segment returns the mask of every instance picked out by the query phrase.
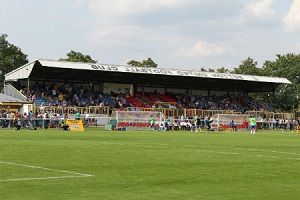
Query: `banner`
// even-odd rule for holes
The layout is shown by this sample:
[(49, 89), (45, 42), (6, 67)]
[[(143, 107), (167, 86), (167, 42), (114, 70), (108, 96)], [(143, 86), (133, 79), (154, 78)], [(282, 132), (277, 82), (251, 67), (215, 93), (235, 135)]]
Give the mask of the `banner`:
[(70, 131), (84, 131), (84, 127), (82, 121), (80, 120), (69, 120), (69, 118), (66, 122), (70, 129)]

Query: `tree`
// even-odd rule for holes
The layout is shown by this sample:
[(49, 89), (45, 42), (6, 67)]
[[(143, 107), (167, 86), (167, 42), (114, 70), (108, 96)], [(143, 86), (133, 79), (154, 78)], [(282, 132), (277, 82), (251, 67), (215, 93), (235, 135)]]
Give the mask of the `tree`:
[(300, 65), (300, 54), (294, 54), (290, 53), (285, 55), (281, 55), (277, 54), (277, 57), (275, 61), (266, 61), (263, 66), (263, 75), (276, 77), (280, 77), (287, 78), (293, 84), (287, 84), (281, 85), (276, 89), (275, 94), (275, 99), (274, 104), (275, 108), (279, 109), (279, 107), (283, 111), (289, 111), (295, 109), (299, 109), (300, 91), (299, 92), (300, 80), (300, 73), (299, 69)]
[(218, 68), (217, 71), (219, 73), (230, 73), (230, 70), (223, 67), (222, 68)]
[(211, 68), (208, 68), (208, 72), (215, 72), (215, 69)]
[(257, 61), (255, 61), (251, 58), (249, 56), (246, 60), (242, 61), (242, 62), (239, 66), (238, 68), (234, 68), (234, 71), (233, 69), (232, 73), (237, 74), (254, 75), (260, 75), (262, 74), (261, 69), (257, 68)]
[(157, 68), (158, 65), (150, 58), (146, 59), (148, 60), (142, 60), (142, 62), (141, 62), (134, 60), (130, 60), (127, 64), (131, 66), (142, 67), (143, 67)]
[(208, 70), (202, 67), (201, 69), (200, 67), (200, 71), (203, 72), (214, 72), (216, 71), (212, 68), (208, 68)]
[(65, 61), (76, 62), (93, 63), (97, 63), (97, 61), (92, 59), (90, 55), (84, 55), (80, 52), (76, 52), (72, 50), (70, 52), (66, 54), (69, 57), (67, 58), (60, 58), (59, 61)]
[(200, 70), (202, 72), (207, 72), (207, 70), (203, 67), (201, 67)]
[(20, 48), (12, 44), (7, 41), (7, 35), (5, 34), (1, 34), (0, 37), (0, 90), (4, 89), (3, 88), (5, 78), (4, 75), (19, 67), (28, 63), (27, 56), (27, 55), (22, 52)]

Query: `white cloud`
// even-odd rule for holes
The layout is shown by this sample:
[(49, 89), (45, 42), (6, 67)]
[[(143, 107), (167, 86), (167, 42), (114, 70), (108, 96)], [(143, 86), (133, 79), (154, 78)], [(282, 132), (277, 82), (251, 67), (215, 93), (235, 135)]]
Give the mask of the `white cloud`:
[(69, 3), (69, 4), (78, 6), (83, 4), (84, 3), (83, 0), (48, 0), (51, 4), (56, 5), (61, 5), (63, 3)]
[(283, 19), (284, 25), (286, 29), (286, 30), (291, 32), (296, 31), (296, 32), (300, 31), (300, 11), (299, 13), (300, 5), (300, 0), (293, 0), (292, 4), (288, 13)]
[(94, 30), (89, 37), (89, 41), (93, 43), (102, 44), (108, 44), (106, 43), (113, 44), (111, 43), (116, 44), (123, 41), (132, 39), (136, 36), (140, 37), (144, 37), (145, 31), (142, 27), (134, 26), (114, 26), (112, 27), (108, 27)]
[(221, 44), (209, 43), (205, 41), (201, 41), (196, 42), (192, 47), (179, 49), (176, 54), (179, 55), (181, 55), (185, 57), (215, 57), (219, 56), (230, 55), (234, 53), (234, 52), (233, 48)]
[(195, 1), (196, 0), (188, 0), (184, 1), (180, 0), (125, 0), (127, 1), (121, 0), (91, 0), (90, 4), (89, 5), (89, 9), (94, 13), (98, 15), (112, 15), (116, 16), (129, 15), (145, 12), (151, 11), (158, 8), (163, 7), (177, 7), (183, 4), (187, 4), (187, 3)]
[(249, 5), (246, 9), (247, 12), (252, 14), (258, 18), (263, 19), (275, 16), (276, 15), (274, 10), (270, 8), (270, 7), (274, 0), (262, 0)]
[(268, 23), (272, 22), (277, 19), (277, 15), (275, 10), (271, 7), (274, 2), (274, 0), (260, 0), (246, 6), (242, 11), (241, 18), (242, 21), (257, 21), (263, 23)]

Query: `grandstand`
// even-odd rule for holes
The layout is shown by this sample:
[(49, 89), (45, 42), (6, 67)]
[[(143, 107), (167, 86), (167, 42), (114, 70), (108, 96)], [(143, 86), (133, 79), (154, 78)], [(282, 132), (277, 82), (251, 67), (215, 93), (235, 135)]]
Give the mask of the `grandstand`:
[(203, 72), (192, 70), (183, 70), (152, 68), (135, 67), (129, 66), (79, 63), (39, 59), (31, 62), (5, 75), (5, 88), (11, 88), (2, 91), (7, 95), (20, 99), (33, 105), (29, 108), (37, 112), (45, 110), (50, 110), (55, 113), (68, 114), (73, 114), (78, 111), (82, 114), (87, 113), (95, 115), (110, 116), (112, 112), (117, 110), (138, 111), (150, 111), (161, 112), (165, 115), (175, 118), (183, 114), (184, 116), (221, 114), (232, 113), (243, 113), (251, 111), (266, 112), (274, 112), (272, 105), (267, 104), (248, 97), (248, 93), (253, 92), (274, 92), (279, 84), (290, 84), (291, 82), (285, 78), (207, 72)]

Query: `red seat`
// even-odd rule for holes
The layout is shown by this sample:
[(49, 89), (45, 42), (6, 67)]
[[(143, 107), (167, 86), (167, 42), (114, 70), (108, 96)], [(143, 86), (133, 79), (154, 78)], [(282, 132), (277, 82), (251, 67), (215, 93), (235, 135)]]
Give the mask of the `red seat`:
[(128, 122), (124, 122), (124, 126), (128, 127), (129, 125), (130, 127), (130, 123)]

